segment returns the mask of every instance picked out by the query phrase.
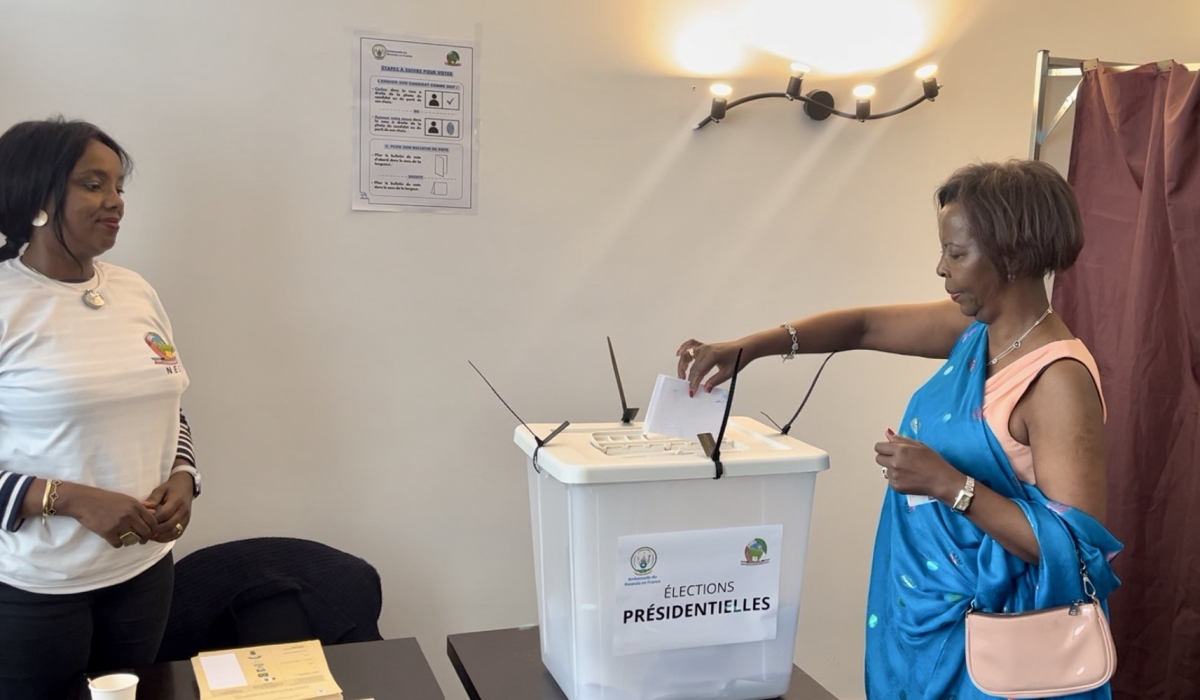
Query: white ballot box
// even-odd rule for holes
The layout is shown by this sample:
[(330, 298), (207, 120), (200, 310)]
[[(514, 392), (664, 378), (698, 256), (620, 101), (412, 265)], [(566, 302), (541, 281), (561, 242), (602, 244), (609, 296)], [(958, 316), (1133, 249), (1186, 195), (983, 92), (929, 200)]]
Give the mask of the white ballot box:
[[(816, 473), (828, 469), (828, 454), (749, 418), (731, 417), (721, 447), (722, 479), (698, 442), (642, 434), (642, 424), (573, 424), (537, 451), (535, 438), (519, 426), (514, 440), (527, 456), (542, 661), (570, 700), (749, 700), (778, 697), (789, 688)], [(555, 425), (531, 425), (537, 435), (549, 435)]]

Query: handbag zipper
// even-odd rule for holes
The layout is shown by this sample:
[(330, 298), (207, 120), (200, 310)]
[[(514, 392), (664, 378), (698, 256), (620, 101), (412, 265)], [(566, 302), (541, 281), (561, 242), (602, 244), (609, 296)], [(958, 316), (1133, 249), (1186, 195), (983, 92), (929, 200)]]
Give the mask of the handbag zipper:
[(1078, 616), (1084, 601), (1080, 600), (1071, 603), (1070, 605), (1058, 606), (1052, 608), (1022, 612), (1010, 612), (986, 613), (969, 607), (966, 613), (967, 616), (974, 615), (979, 615), (993, 617), (1027, 616), (1053, 613), (1067, 608), (1069, 616)]

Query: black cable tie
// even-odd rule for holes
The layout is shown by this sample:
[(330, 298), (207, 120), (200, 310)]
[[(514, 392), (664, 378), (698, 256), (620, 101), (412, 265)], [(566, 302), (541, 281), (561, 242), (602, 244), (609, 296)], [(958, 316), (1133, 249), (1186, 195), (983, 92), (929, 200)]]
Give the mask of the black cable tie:
[(817, 382), (827, 363), (838, 351), (834, 351), (829, 354), (821, 364), (812, 381), (803, 399), (798, 408), (786, 425), (780, 427), (777, 422), (764, 412), (761, 413), (779, 430), (782, 435), (788, 435), (794, 422), (795, 422), (811, 396)]
[[(715, 474), (714, 479), (721, 479), (724, 474), (724, 468), (720, 458), (720, 448), (722, 444), (731, 412), (736, 386), (737, 378), (740, 368), (740, 363), (743, 349), (739, 348), (730, 382), (730, 389), (718, 435), (710, 451), (706, 448), (715, 466)], [(711, 435), (707, 434), (698, 436), (703, 446), (707, 435), (707, 440), (712, 440)]]
[(566, 420), (557, 427), (544, 439), (540, 438), (520, 417), (504, 399), (478, 368), (469, 360), (469, 364), (483, 380), (505, 407), (535, 439), (536, 446), (531, 457), (532, 465), (537, 473), (542, 473), (538, 463), (538, 451), (571, 424)]
[(639, 408), (632, 408), (628, 406), (617, 364), (613, 347), (610, 337), (606, 337), (612, 366), (622, 408), (621, 423), (625, 425), (630, 425), (639, 412)]

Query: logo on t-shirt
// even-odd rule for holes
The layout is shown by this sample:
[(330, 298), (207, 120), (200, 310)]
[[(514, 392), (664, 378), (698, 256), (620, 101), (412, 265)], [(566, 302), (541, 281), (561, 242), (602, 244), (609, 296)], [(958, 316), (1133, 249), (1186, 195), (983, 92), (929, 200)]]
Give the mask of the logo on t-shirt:
[(165, 340), (158, 334), (153, 332), (145, 333), (144, 339), (146, 343), (155, 354), (157, 356), (152, 360), (156, 365), (164, 366), (169, 374), (178, 373), (180, 368), (178, 367), (179, 361), (174, 346)]

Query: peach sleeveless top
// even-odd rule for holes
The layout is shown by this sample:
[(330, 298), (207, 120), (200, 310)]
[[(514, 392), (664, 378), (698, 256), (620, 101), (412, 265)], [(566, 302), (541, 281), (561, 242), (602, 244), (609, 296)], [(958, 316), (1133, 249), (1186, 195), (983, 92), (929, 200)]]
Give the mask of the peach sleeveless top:
[(1088, 368), (1096, 385), (1106, 415), (1098, 368), (1091, 354), (1079, 339), (1053, 341), (1021, 357), (986, 380), (983, 413), (984, 417), (1010, 460), (1019, 480), (1031, 484), (1036, 484), (1031, 447), (1020, 443), (1012, 437), (1009, 431), (1009, 424), (1012, 412), (1031, 384), (1045, 368), (1056, 361), (1069, 358), (1080, 362)]

